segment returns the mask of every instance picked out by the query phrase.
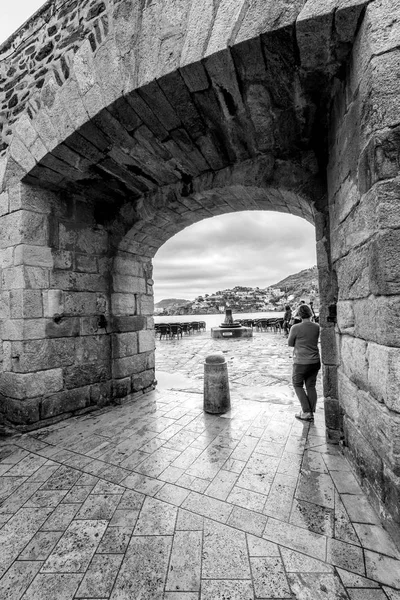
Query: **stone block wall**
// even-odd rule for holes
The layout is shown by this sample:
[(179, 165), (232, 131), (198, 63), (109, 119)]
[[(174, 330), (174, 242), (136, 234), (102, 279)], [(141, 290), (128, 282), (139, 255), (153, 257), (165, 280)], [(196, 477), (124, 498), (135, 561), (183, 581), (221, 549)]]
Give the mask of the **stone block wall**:
[(394, 14), (400, 14), (400, 0), (378, 0), (369, 5), (355, 45), (345, 81), (337, 85), (331, 128), (329, 176), (329, 207), (332, 268), (337, 278), (338, 288), (336, 339), (330, 342), (331, 349), (336, 345), (338, 369), (335, 386), (338, 391), (339, 405), (335, 411), (329, 411), (332, 425), (336, 423), (342, 433), (346, 449), (371, 499), (394, 536), (400, 542), (400, 367), (400, 172), (400, 92), (398, 86), (400, 58), (400, 21), (392, 19)]
[(154, 381), (154, 349), (151, 295), (151, 263), (126, 252), (113, 258), (108, 233), (94, 221), (91, 206), (80, 197), (73, 197), (19, 184), (1, 195), (0, 238), (0, 339), (2, 367), (0, 382), (0, 410), (9, 422), (30, 427), (91, 409), (151, 387)]

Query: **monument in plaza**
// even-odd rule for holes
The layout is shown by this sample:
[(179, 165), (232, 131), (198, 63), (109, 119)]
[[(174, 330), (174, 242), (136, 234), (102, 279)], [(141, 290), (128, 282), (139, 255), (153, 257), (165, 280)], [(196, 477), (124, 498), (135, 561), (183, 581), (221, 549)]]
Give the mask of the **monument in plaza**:
[(241, 325), (241, 323), (237, 321), (234, 321), (231, 308), (225, 308), (225, 319), (223, 323), (221, 323), (219, 327), (215, 327), (211, 328), (211, 336), (216, 339), (221, 338), (247, 338), (253, 336), (253, 331), (252, 327), (248, 327)]

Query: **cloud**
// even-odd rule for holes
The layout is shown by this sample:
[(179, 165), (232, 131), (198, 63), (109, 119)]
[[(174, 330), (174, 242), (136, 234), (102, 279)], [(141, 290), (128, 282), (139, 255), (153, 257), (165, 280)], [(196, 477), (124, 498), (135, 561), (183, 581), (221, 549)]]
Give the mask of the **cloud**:
[(155, 301), (170, 297), (193, 299), (197, 296), (240, 285), (262, 288), (277, 282), (287, 276), (316, 264), (315, 243), (315, 231), (313, 226), (304, 220), (291, 215), (262, 211), (248, 211), (224, 215), (204, 220), (187, 228), (174, 236), (161, 247), (154, 259)]

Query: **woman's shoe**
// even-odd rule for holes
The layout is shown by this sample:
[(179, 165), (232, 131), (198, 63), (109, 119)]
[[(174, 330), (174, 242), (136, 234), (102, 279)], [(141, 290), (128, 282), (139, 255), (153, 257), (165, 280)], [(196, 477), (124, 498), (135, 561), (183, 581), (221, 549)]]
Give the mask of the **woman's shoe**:
[(295, 414), (295, 418), (305, 421), (312, 421), (314, 418), (312, 413), (305, 412), (301, 412), (297, 414)]

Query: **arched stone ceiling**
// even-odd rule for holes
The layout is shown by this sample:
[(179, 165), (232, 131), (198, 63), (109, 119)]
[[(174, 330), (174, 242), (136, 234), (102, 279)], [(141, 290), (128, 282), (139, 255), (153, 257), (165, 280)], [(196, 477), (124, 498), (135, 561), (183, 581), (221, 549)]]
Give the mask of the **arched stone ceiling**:
[[(333, 74), (338, 72), (347, 55), (365, 2), (349, 0), (344, 8), (338, 0), (329, 5), (301, 0), (289, 3), (284, 0), (229, 0), (196, 2), (164, 0), (144, 1), (97, 2), (98, 14), (91, 7), (91, 19), (109, 19), (94, 41), (90, 34), (76, 43), (63, 82), (51, 68), (58, 59), (53, 50), (46, 62), (47, 78), (36, 98), (37, 112), (25, 111), (15, 123), (3, 163), (2, 187), (17, 181), (79, 195), (95, 206), (95, 213), (102, 224), (120, 223), (125, 234), (135, 222), (166, 218), (173, 209), (175, 226), (189, 224), (201, 214), (194, 209), (182, 210), (188, 202), (221, 207), (231, 193), (234, 201), (274, 205), (290, 212), (297, 211), (312, 221), (313, 207), (324, 199), (326, 106)], [(76, 5), (89, 21), (88, 3), (66, 1), (60, 20), (73, 19), (64, 8)], [(55, 3), (46, 5), (54, 8), (53, 19), (58, 16)]]

